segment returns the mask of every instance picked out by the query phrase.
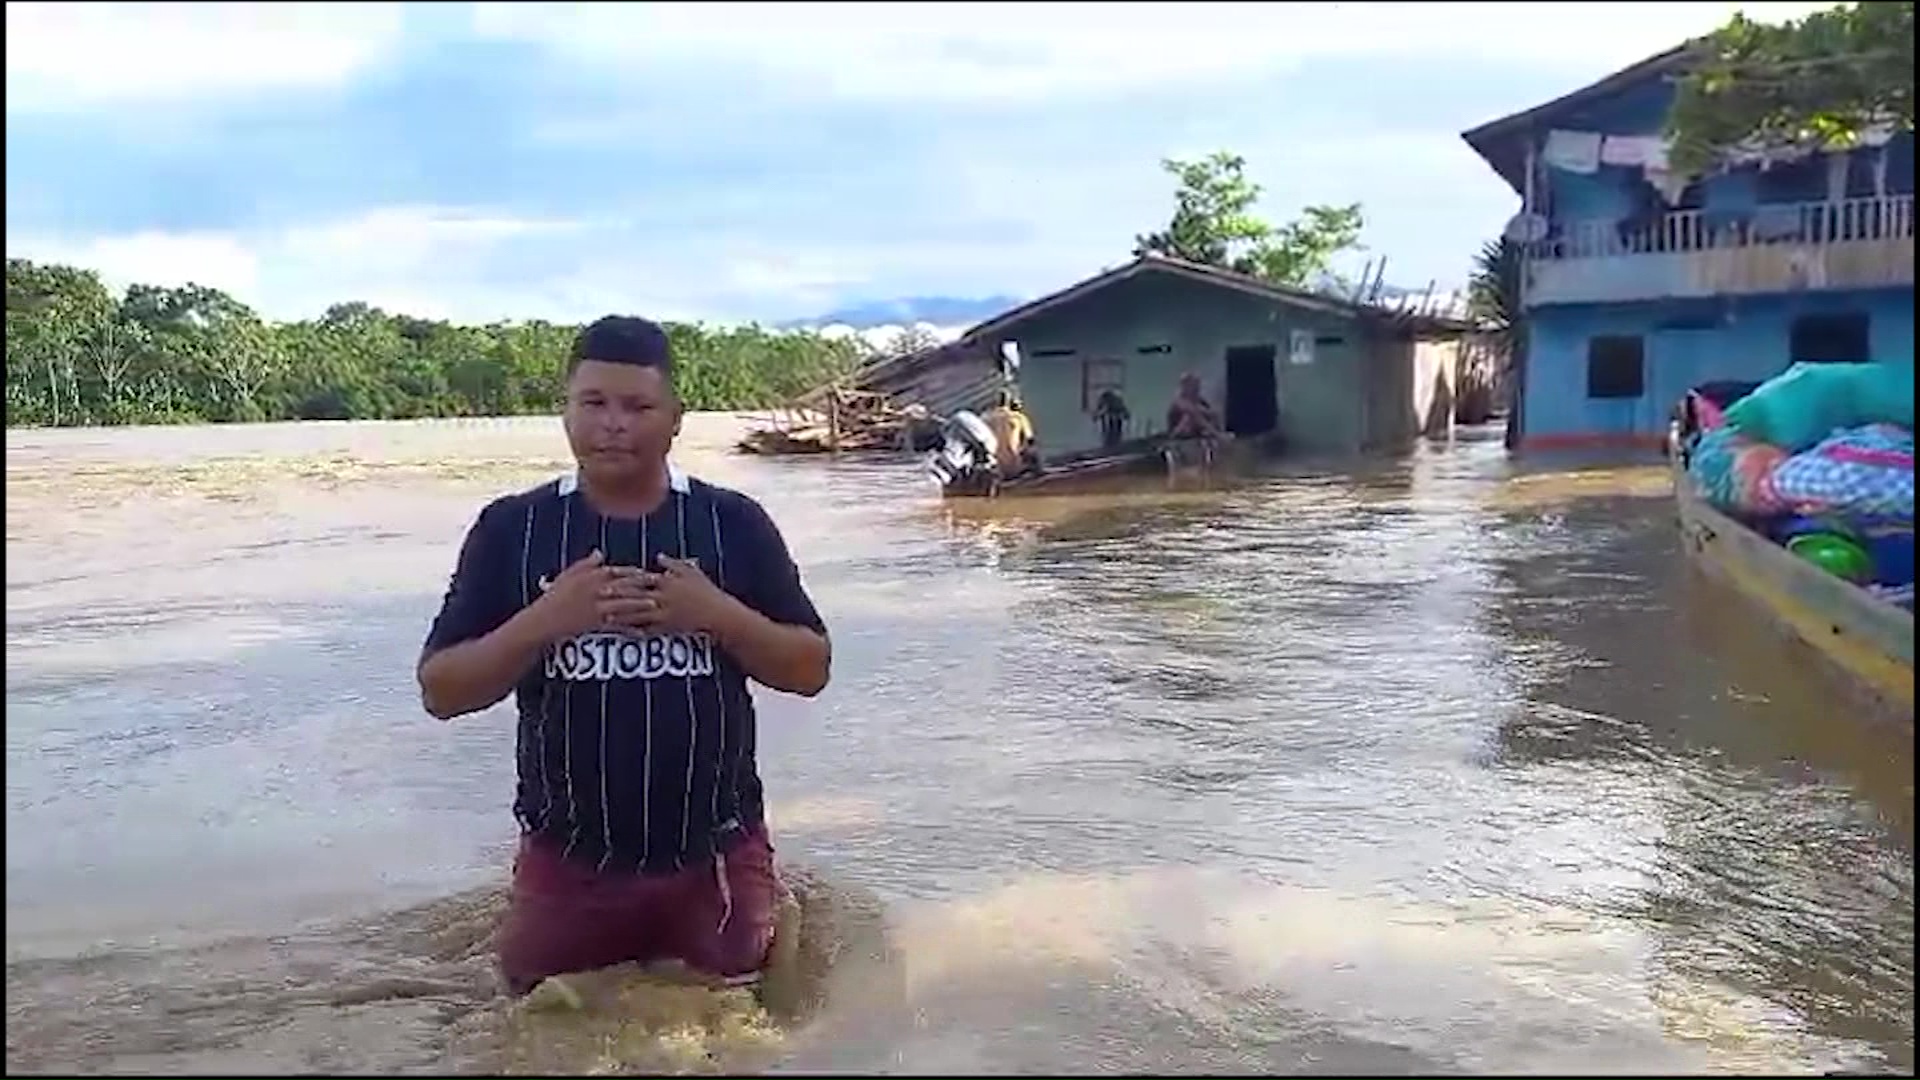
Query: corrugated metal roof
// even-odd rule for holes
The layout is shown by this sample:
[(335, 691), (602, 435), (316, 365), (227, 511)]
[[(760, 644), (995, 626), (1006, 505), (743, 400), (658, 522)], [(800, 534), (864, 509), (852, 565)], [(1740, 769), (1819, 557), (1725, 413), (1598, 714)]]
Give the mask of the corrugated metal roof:
[(961, 335), (960, 343), (974, 344), (981, 338), (1004, 331), (1043, 312), (1145, 273), (1168, 273), (1303, 308), (1372, 322), (1403, 326), (1417, 333), (1467, 333), (1474, 327), (1461, 319), (1411, 313), (1405, 310), (1367, 304), (1274, 283), (1226, 269), (1149, 252), (1119, 267), (1032, 301), (974, 326)]

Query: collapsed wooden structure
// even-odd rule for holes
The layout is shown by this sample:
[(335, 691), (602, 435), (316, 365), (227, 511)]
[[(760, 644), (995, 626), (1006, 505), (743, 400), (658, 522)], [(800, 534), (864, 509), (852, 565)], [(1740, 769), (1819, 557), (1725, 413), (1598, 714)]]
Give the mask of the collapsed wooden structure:
[(765, 413), (758, 424), (737, 445), (742, 452), (767, 455), (883, 451), (914, 451), (934, 448), (947, 419), (961, 410), (983, 412), (992, 407), (1002, 382), (997, 359), (986, 351), (953, 343), (878, 359), (831, 383), (819, 386)]

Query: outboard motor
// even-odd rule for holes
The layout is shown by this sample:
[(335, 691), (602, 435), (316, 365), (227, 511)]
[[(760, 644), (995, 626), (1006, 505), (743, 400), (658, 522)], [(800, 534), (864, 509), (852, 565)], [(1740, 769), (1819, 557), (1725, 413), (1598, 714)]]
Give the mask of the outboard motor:
[(959, 411), (944, 426), (942, 446), (930, 456), (927, 465), (928, 474), (945, 489), (989, 485), (997, 473), (998, 440), (994, 433), (979, 416), (969, 411)]

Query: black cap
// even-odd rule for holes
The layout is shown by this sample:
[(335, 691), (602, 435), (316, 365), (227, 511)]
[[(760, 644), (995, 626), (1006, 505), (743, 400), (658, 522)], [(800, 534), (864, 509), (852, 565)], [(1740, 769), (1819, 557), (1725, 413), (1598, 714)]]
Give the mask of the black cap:
[(583, 328), (574, 341), (570, 358), (572, 365), (588, 360), (610, 363), (619, 363), (658, 368), (670, 374), (672, 366), (669, 339), (663, 328), (653, 321), (638, 317), (609, 315), (601, 318)]

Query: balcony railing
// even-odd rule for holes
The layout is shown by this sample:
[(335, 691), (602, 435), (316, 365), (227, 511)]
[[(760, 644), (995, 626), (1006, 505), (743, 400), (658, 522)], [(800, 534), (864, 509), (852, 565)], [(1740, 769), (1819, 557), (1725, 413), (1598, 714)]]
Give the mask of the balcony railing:
[(1651, 219), (1562, 222), (1551, 237), (1534, 245), (1530, 255), (1537, 259), (1577, 259), (1631, 254), (1674, 253), (1775, 244), (1814, 245), (1914, 237), (1914, 196), (1904, 195), (1830, 202), (1763, 205), (1740, 211), (1704, 209), (1673, 211)]
[(1793, 290), (1885, 287), (1913, 284), (1914, 196), (1899, 195), (1830, 202), (1763, 205), (1738, 211), (1710, 208), (1669, 212), (1645, 219), (1560, 222), (1545, 240), (1529, 245), (1529, 303), (1568, 303)]

